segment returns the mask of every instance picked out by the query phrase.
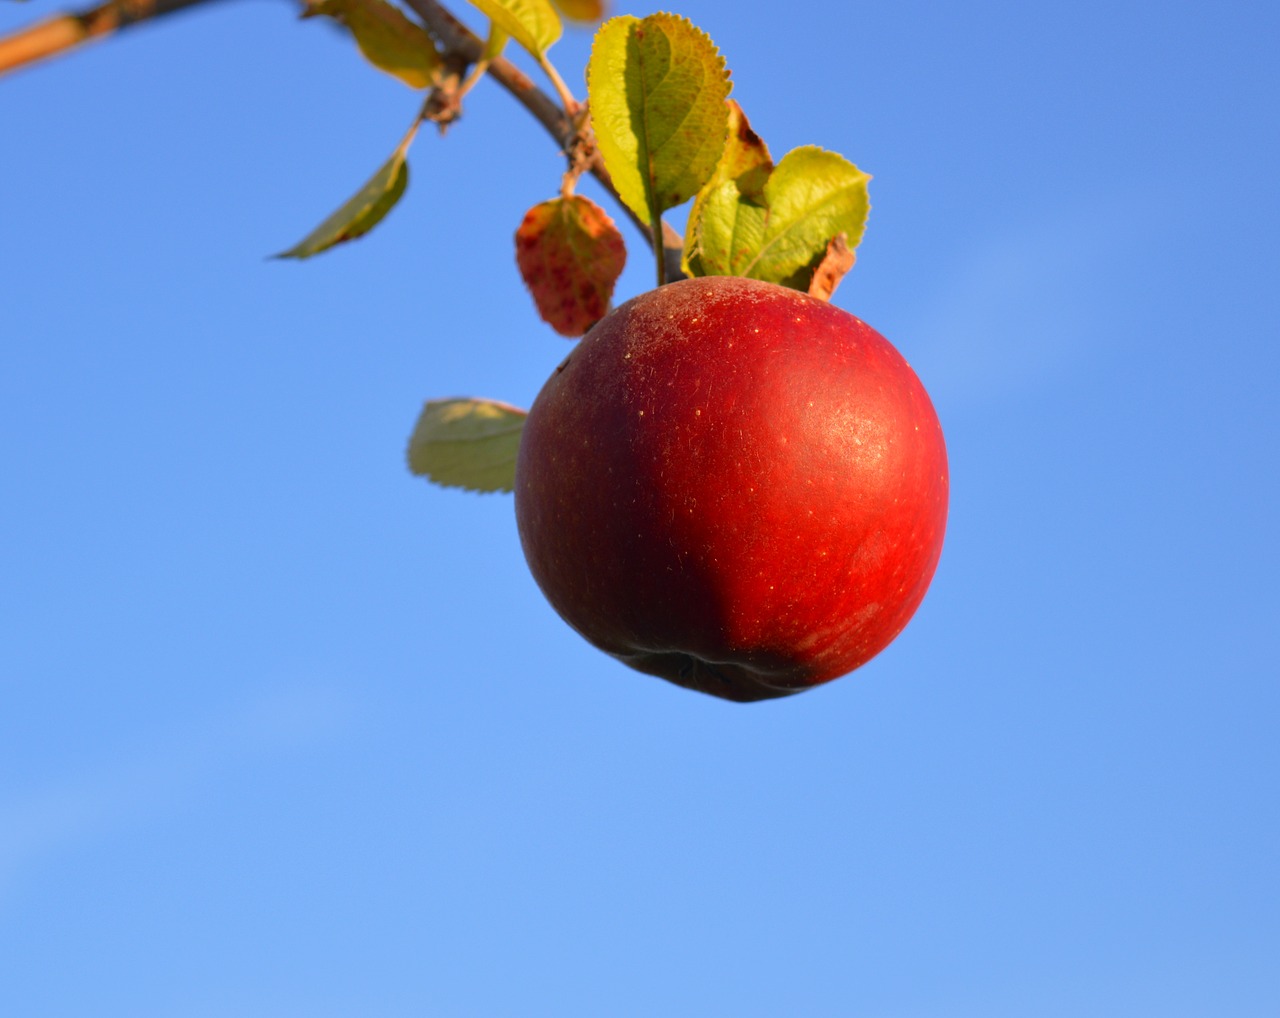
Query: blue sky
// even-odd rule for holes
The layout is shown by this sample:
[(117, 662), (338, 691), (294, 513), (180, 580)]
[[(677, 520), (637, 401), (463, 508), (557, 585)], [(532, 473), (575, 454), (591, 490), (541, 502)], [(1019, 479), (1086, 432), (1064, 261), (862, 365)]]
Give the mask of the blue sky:
[[(932, 394), (947, 435), (954, 495), (947, 543), (931, 593), (900, 640), (856, 674), (803, 696), (747, 707), (717, 702), (629, 672), (584, 644), (548, 608), (523, 566), (509, 498), (435, 490), (405, 473), (402, 448), (424, 398), (476, 394), (527, 405), (568, 346), (535, 316), (514, 269), (512, 235), (526, 207), (555, 193), (561, 167), (553, 147), (503, 93), (482, 84), (449, 136), (417, 139), (406, 199), (370, 238), (302, 265), (264, 260), (299, 239), (376, 169), (414, 116), (415, 96), (365, 66), (340, 36), (272, 4), (217, 4), (0, 82), (3, 329), (0, 342), (0, 994), (6, 1013), (38, 1016), (803, 1015), (869, 1018), (1270, 1017), (1280, 1012), (1280, 719), (1277, 506), (1277, 112), (1279, 12), (1264, 3), (1029, 7), (1007, 2), (773, 6), (692, 0), (681, 7), (726, 53), (738, 98), (776, 154), (809, 142), (839, 151), (873, 174), (870, 229), (837, 299), (902, 349)], [(590, 36), (576, 32), (551, 53), (578, 91)], [(631, 232), (621, 298), (652, 286), (640, 240)], [(55, 8), (36, 0), (0, 7), (1, 30)]]

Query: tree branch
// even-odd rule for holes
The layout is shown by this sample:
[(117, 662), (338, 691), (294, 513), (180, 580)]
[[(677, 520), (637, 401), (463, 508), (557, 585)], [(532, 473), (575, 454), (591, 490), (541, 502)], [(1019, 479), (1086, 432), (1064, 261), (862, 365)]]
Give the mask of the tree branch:
[(49, 58), (68, 52), (87, 42), (107, 37), (134, 25), (202, 3), (209, 0), (109, 0), (104, 4), (81, 12), (58, 15), (36, 23), (0, 40), (0, 76)]
[[(105, 38), (137, 24), (212, 0), (110, 0), (86, 11), (55, 16), (0, 39), (0, 76), (74, 49), (92, 40)], [(554, 99), (537, 87), (527, 75), (501, 55), (492, 61), (487, 72), (538, 121), (568, 157), (578, 139), (579, 126)], [(468, 64), (479, 62), (485, 44), (437, 0), (404, 0), (442, 45), (447, 56)], [(607, 190), (651, 246), (654, 234), (621, 199), (597, 151), (591, 151), (587, 165), (588, 171)], [(682, 236), (668, 224), (663, 223), (662, 245), (667, 279), (681, 279)]]
[[(576, 138), (577, 127), (563, 109), (516, 66), (504, 57), (499, 56), (492, 61), (488, 73), (538, 121), (567, 155)], [(455, 52), (470, 64), (479, 60), (484, 42), (436, 0), (405, 0), (406, 5), (417, 13), (433, 36), (449, 51)], [(587, 170), (610, 194), (645, 238), (652, 244), (653, 233), (621, 199), (598, 153), (593, 153)], [(663, 253), (668, 281), (683, 278), (681, 267), (683, 240), (679, 232), (663, 222)]]

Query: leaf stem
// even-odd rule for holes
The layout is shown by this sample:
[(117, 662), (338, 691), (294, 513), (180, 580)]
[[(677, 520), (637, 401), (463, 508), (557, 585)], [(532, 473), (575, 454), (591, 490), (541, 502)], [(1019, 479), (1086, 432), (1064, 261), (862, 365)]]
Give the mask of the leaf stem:
[(651, 231), (651, 245), (656, 256), (657, 278), (657, 286), (661, 287), (667, 283), (667, 259), (664, 242), (664, 226), (661, 215), (654, 215)]
[(539, 64), (547, 75), (559, 97), (567, 115), (571, 120), (579, 109), (579, 103), (568, 88), (563, 79), (554, 66), (549, 60), (544, 53), (538, 57)]
[(483, 58), (474, 64), (464, 80), (458, 88), (457, 97), (460, 100), (468, 94), (471, 89), (475, 86), (488, 70), (491, 62), (489, 58)]

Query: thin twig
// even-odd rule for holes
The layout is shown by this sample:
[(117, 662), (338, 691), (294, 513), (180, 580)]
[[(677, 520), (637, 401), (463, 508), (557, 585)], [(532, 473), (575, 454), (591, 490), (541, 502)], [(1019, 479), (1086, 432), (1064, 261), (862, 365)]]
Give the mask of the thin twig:
[(58, 15), (32, 24), (0, 40), (0, 76), (72, 50), (87, 42), (107, 37), (134, 25), (202, 3), (209, 0), (109, 0), (103, 4), (81, 12)]
[[(70, 51), (89, 41), (106, 37), (146, 21), (205, 3), (211, 0), (112, 0), (81, 12), (59, 15), (28, 26), (0, 40), (0, 76), (41, 61)], [(570, 158), (578, 127), (554, 99), (538, 88), (528, 76), (506, 58), (498, 55), (489, 65), (489, 75), (534, 117)], [(484, 43), (437, 0), (405, 0), (406, 5), (416, 12), (432, 34), (442, 44), (447, 54), (464, 63), (477, 64), (483, 57)], [(653, 233), (620, 198), (597, 152), (592, 154), (588, 170), (616, 201), (644, 237), (653, 245)], [(683, 242), (680, 234), (664, 222), (661, 240), (667, 280), (682, 278), (680, 264)]]
[[(576, 126), (555, 101), (535, 85), (533, 81), (505, 57), (496, 57), (490, 65), (490, 76), (529, 111), (567, 155), (576, 134)], [(417, 13), (432, 34), (444, 47), (473, 62), (480, 58), (484, 42), (436, 0), (405, 0), (406, 4)], [(597, 153), (590, 162), (589, 171), (616, 201), (643, 236), (652, 243), (652, 231), (621, 199)], [(682, 279), (681, 260), (683, 241), (681, 235), (668, 224), (663, 223), (663, 252), (667, 280)]]

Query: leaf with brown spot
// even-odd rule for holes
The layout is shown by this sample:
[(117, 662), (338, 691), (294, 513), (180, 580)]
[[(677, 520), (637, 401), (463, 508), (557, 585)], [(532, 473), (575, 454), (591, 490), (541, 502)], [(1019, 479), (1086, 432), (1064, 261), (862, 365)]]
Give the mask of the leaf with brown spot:
[[(724, 151), (714, 173), (695, 198), (689, 214), (682, 263), (685, 274), (695, 276), (716, 273), (717, 252), (704, 250), (703, 224), (709, 205), (718, 207), (723, 215), (727, 205), (731, 210), (736, 224), (729, 233), (736, 245), (750, 245), (750, 238), (762, 231), (764, 218), (764, 188), (774, 167), (768, 146), (753, 129), (737, 101), (728, 98), (728, 134)], [(718, 239), (713, 232), (706, 239), (707, 246), (713, 249)]]
[(515, 235), (517, 264), (542, 318), (562, 336), (579, 337), (607, 313), (614, 286), (626, 262), (625, 242), (611, 218), (600, 207), (585, 197), (573, 195), (540, 203), (529, 210)]
[(731, 179), (745, 198), (757, 201), (762, 200), (765, 184), (774, 167), (767, 144), (752, 128), (744, 112), (735, 100), (726, 100), (729, 112), (729, 132), (724, 153), (708, 187)]
[(856, 261), (856, 253), (849, 247), (847, 233), (842, 232), (829, 242), (824, 256), (816, 268), (808, 290), (809, 295), (825, 301), (829, 301), (845, 275), (850, 271)]

